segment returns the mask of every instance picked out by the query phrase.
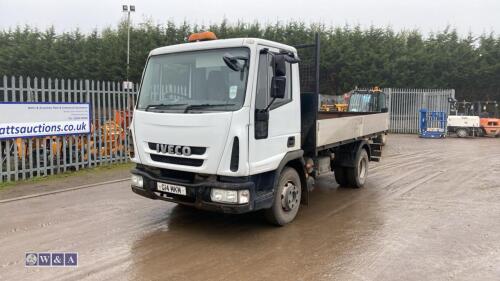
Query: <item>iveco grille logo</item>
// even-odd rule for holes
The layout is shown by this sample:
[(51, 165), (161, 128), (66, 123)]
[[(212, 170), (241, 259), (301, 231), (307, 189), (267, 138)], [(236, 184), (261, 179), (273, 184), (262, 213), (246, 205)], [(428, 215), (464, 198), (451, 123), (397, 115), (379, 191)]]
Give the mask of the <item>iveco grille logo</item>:
[(156, 151), (159, 153), (163, 153), (179, 155), (190, 156), (191, 154), (191, 148), (188, 146), (173, 145), (163, 144), (158, 144), (157, 142), (156, 147)]

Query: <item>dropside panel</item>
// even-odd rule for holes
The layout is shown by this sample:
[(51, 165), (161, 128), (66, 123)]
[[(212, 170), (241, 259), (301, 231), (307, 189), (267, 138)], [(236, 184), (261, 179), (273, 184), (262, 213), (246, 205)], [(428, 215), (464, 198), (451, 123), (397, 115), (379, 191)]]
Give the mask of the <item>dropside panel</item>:
[(372, 114), (346, 117), (317, 120), (317, 147), (325, 146), (334, 143), (342, 142), (373, 134), (387, 131), (389, 127), (389, 113), (379, 113), (375, 114)]

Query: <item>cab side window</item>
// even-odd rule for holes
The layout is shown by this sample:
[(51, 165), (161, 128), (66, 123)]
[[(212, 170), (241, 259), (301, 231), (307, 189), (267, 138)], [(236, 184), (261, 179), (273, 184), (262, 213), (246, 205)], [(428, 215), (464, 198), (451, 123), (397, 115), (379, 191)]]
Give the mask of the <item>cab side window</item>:
[[(259, 55), (258, 74), (257, 80), (256, 103), (256, 109), (265, 109), (271, 101), (270, 95), (271, 81), (274, 74), (272, 64), (272, 55), (267, 53), (263, 53)], [(292, 100), (292, 68), (290, 63), (286, 62), (286, 87), (285, 94), (284, 98), (280, 99), (276, 99), (270, 109), (273, 109), (289, 102)]]

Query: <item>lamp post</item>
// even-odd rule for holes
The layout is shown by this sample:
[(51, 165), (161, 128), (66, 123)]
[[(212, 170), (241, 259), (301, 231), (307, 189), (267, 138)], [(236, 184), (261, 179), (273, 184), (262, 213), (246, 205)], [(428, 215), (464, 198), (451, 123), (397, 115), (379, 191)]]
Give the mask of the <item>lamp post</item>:
[(127, 58), (126, 77), (126, 84), (128, 88), (130, 83), (129, 80), (129, 72), (130, 52), (130, 20), (131, 12), (135, 12), (135, 5), (122, 5), (122, 10), (127, 13)]

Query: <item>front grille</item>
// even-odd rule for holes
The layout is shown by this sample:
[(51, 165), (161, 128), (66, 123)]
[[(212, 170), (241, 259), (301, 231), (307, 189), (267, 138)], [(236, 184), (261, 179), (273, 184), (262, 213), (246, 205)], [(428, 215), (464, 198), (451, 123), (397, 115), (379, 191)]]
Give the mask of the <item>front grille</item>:
[(189, 166), (200, 167), (203, 163), (204, 159), (198, 159), (186, 158), (167, 156), (154, 154), (150, 154), (151, 158), (153, 161), (167, 163), (172, 164)]
[[(206, 147), (197, 147), (191, 146), (193, 147), (190, 147), (192, 156), (193, 155), (201, 155), (205, 154), (206, 150)], [(148, 142), (148, 145), (149, 149), (156, 151), (157, 149), (157, 143)]]
[(192, 183), (195, 177), (195, 173), (177, 170), (172, 170), (168, 169), (149, 166), (145, 166), (137, 163), (137, 169), (142, 171), (146, 171), (153, 176), (157, 178), (168, 182), (169, 181)]

